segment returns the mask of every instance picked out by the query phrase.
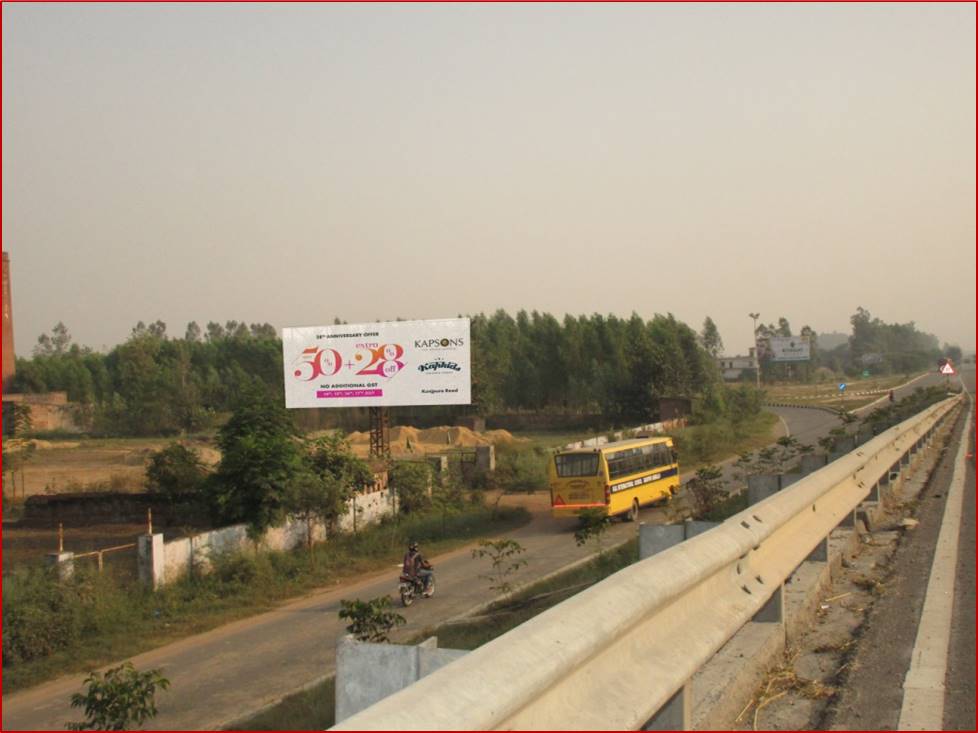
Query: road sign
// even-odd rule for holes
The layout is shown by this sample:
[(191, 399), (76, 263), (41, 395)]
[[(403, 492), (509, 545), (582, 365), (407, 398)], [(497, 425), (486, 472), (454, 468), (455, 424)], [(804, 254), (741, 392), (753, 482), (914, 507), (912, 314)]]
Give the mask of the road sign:
[(844, 392), (846, 388), (846, 383), (840, 383), (839, 386), (839, 390), (840, 392)]
[(956, 372), (950, 362), (946, 362), (940, 369), (940, 373), (948, 376), (956, 374)]

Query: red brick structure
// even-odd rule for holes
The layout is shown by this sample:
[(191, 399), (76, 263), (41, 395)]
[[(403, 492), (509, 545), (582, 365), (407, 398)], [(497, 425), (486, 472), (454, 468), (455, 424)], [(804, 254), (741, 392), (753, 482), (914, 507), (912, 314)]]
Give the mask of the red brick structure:
[(2, 390), (5, 394), (11, 387), (11, 382), (15, 372), (15, 359), (14, 350), (12, 305), (10, 281), (9, 259), (7, 252), (2, 252), (2, 300), (3, 316), (2, 331), (3, 335), (2, 350)]

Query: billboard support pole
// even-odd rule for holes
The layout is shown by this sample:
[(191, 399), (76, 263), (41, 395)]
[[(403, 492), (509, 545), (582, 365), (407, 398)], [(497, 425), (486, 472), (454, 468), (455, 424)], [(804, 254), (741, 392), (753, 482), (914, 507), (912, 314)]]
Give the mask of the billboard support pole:
[(369, 457), (374, 458), (386, 459), (390, 457), (389, 428), (388, 413), (386, 407), (369, 407), (370, 435)]

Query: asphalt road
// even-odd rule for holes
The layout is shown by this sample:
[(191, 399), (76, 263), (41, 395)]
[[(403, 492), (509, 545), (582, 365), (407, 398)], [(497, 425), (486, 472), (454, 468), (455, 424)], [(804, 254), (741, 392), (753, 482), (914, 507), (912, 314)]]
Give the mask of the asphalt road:
[[(337, 615), (340, 599), (370, 598), (395, 592), (397, 569), (393, 567), (349, 585), (320, 591), (267, 613), (239, 621), (134, 657), (132, 661), (138, 669), (160, 668), (171, 681), (171, 689), (158, 697), (159, 714), (151, 723), (153, 729), (209, 730), (242, 718), (335, 671), (335, 639), (343, 631)], [(486, 564), (472, 559), (467, 548), (433, 559), (437, 569), (437, 590), (435, 598), (421, 601), (402, 612), (409, 622), (395, 638), (404, 638), (487, 603), (495, 596), (478, 577)], [(550, 519), (546, 494), (532, 496), (534, 519), (529, 525), (508, 534), (526, 547), (529, 561), (516, 580), (526, 582), (554, 573), (570, 563), (585, 560), (592, 550), (578, 548), (572, 538), (572, 523)], [(3, 698), (2, 723), (3, 730), (63, 729), (65, 722), (79, 717), (67, 704), (71, 694), (81, 689), (84, 675), (70, 675)], [(775, 408), (792, 434), (809, 443), (840, 423), (834, 415), (822, 410), (798, 408)], [(614, 523), (608, 542), (623, 541), (637, 532), (637, 524)], [(667, 509), (646, 509), (640, 520), (651, 523), (667, 521)]]

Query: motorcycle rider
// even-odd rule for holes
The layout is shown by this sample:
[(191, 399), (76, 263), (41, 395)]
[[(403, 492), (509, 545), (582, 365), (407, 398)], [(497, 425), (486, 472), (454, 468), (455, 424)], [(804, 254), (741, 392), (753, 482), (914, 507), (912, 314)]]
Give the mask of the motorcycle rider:
[(418, 543), (415, 541), (411, 541), (408, 546), (408, 550), (404, 557), (402, 570), (403, 574), (413, 580), (420, 577), (423, 582), (423, 597), (431, 597), (430, 587), (433, 573), (431, 564), (424, 559), (420, 552)]

